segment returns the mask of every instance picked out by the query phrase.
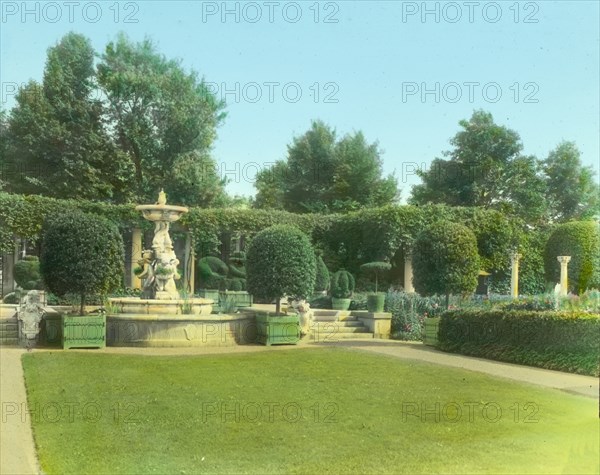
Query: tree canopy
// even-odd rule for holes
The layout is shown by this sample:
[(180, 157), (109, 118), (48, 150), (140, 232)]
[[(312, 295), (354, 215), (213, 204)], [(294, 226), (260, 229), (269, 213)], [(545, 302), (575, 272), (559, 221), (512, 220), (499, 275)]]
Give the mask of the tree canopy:
[(5, 175), (12, 179), (2, 187), (16, 193), (41, 194), (52, 197), (104, 200), (118, 202), (154, 200), (157, 192), (164, 186), (172, 201), (189, 205), (224, 205), (228, 203), (224, 189), (225, 181), (220, 178), (215, 163), (210, 154), (217, 128), (224, 118), (224, 103), (216, 98), (194, 71), (186, 72), (179, 61), (166, 59), (148, 39), (136, 44), (123, 35), (108, 44), (99, 64), (95, 64), (96, 53), (85, 36), (70, 32), (49, 49), (42, 84), (31, 81), (17, 93), (15, 106), (0, 130)]
[(382, 166), (381, 153), (377, 143), (368, 143), (361, 131), (346, 135), (339, 140), (334, 129), (321, 121), (313, 121), (309, 130), (299, 137), (294, 137), (292, 142), (288, 147), (286, 160), (277, 162), (271, 167), (263, 170), (257, 174), (255, 186), (258, 190), (254, 206), (261, 208), (277, 208), (295, 212), (326, 212), (349, 211), (366, 207), (382, 206), (396, 202), (399, 197), (396, 178), (392, 176), (382, 178)]
[(573, 142), (562, 142), (544, 161), (522, 154), (523, 145), (517, 132), (495, 123), (490, 113), (479, 110), (474, 112), (470, 119), (460, 121), (461, 130), (450, 140), (452, 149), (443, 153), (444, 158), (434, 159), (429, 170), (417, 171), (423, 182), (414, 187), (409, 202), (413, 204), (442, 203), (454, 206), (478, 206), (496, 209), (519, 216), (531, 224), (550, 221), (564, 221), (592, 216), (599, 212), (599, 190), (592, 170), (582, 166), (579, 152)]

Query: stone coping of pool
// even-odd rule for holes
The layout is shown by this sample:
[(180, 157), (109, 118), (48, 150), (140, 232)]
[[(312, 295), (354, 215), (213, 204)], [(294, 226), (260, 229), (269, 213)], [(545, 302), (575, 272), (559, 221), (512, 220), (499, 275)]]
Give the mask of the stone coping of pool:
[(134, 314), (130, 313), (124, 314), (108, 314), (106, 319), (111, 319), (129, 321), (152, 321), (181, 322), (187, 321), (194, 322), (209, 322), (232, 321), (256, 318), (254, 312), (243, 312), (245, 313), (233, 314), (212, 314), (206, 315), (184, 314), (171, 315), (157, 314)]
[(210, 305), (214, 304), (214, 300), (205, 298), (197, 298), (199, 297), (184, 299), (185, 298), (175, 299), (142, 299), (138, 297), (116, 297), (114, 298), (109, 298), (109, 302), (118, 304), (155, 305), (167, 305), (180, 304), (178, 305), (187, 304), (196, 304), (201, 305), (203, 304)]

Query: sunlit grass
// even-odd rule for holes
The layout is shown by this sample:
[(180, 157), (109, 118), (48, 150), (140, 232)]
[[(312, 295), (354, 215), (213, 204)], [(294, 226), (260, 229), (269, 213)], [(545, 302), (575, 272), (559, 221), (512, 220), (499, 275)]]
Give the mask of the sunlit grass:
[(44, 352), (25, 354), (23, 360), (36, 445), (43, 470), (48, 474), (119, 473), (377, 473), (598, 473), (598, 403), (594, 400), (460, 370), (337, 348), (268, 351), (241, 355), (166, 357), (74, 352)]

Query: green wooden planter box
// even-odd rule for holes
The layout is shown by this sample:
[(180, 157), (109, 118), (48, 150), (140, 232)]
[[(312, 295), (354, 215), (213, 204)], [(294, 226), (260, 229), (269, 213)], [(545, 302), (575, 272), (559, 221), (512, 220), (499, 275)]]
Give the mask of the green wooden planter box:
[(349, 298), (347, 299), (332, 297), (332, 309), (335, 310), (340, 310), (344, 311), (348, 310), (352, 301), (353, 300)]
[(234, 299), (237, 307), (251, 307), (253, 303), (253, 296), (246, 291), (220, 291), (218, 296), (219, 302), (223, 302), (226, 297), (230, 299)]
[(433, 318), (426, 318), (424, 321), (424, 344), (430, 346), (437, 346), (438, 340), (438, 333), (439, 327), (440, 317)]
[(78, 316), (62, 315), (62, 341), (63, 349), (76, 348), (104, 348), (106, 344), (106, 315), (82, 316)]
[(202, 298), (211, 299), (213, 300), (215, 305), (218, 305), (219, 299), (219, 290), (217, 289), (198, 289), (197, 294)]
[(257, 342), (268, 346), (280, 344), (297, 344), (300, 339), (300, 332), (299, 319), (297, 315), (291, 316), (273, 316), (261, 314), (256, 316), (257, 332)]

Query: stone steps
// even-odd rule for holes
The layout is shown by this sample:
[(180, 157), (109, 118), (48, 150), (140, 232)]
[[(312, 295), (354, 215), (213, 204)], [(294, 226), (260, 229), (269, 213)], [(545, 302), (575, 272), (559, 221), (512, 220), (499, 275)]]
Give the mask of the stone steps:
[(0, 346), (18, 346), (19, 343), (18, 338), (18, 323), (16, 318), (11, 318), (7, 319), (0, 319)]
[(310, 337), (312, 342), (333, 342), (344, 339), (358, 339), (373, 338), (374, 336), (355, 315), (351, 315), (350, 311), (327, 310), (315, 309), (314, 321)]

